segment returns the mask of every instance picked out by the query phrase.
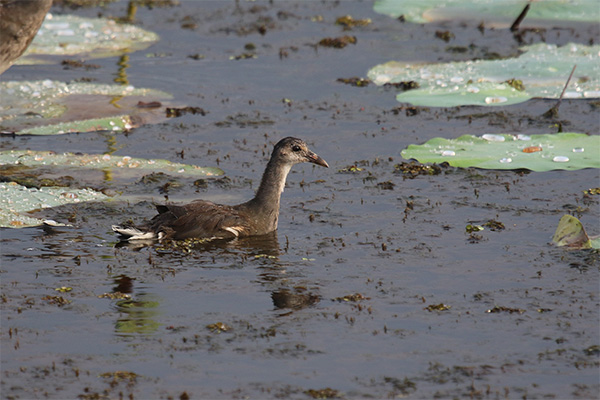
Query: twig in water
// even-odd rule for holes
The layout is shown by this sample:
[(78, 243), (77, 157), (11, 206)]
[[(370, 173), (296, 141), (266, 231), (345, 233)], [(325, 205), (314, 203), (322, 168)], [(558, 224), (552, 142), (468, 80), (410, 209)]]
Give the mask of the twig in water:
[(510, 28), (510, 31), (513, 32), (518, 30), (521, 23), (524, 19), (530, 7), (531, 2), (528, 2), (528, 3), (513, 23)]
[(564, 86), (560, 96), (556, 104), (552, 107), (545, 113), (543, 115), (548, 118), (556, 117), (558, 114), (558, 110), (564, 95), (572, 77), (576, 68), (576, 65), (574, 65), (570, 74)]

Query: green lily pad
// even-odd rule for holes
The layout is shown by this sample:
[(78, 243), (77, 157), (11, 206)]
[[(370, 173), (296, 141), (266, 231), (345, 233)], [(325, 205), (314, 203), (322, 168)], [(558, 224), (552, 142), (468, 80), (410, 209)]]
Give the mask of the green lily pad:
[(122, 115), (114, 117), (98, 118), (92, 119), (68, 122), (29, 128), (24, 129), (18, 132), (19, 135), (57, 135), (67, 133), (101, 131), (118, 131), (118, 132), (130, 130), (133, 126), (133, 124), (130, 116), (126, 115)]
[(25, 82), (15, 81), (0, 82), (0, 96), (2, 103), (0, 110), (0, 131), (14, 133), (18, 135), (51, 135), (72, 132), (86, 132), (99, 130), (112, 131), (122, 131), (133, 128), (132, 115), (138, 123), (157, 122), (166, 118), (163, 107), (149, 108), (137, 107), (138, 102), (143, 101), (172, 98), (170, 94), (157, 90), (118, 85), (79, 83), (67, 83), (49, 80)]
[(528, 169), (534, 171), (565, 170), (574, 170), (586, 168), (600, 168), (600, 136), (577, 133), (560, 133), (556, 134), (531, 135), (489, 134), (478, 137), (471, 135), (465, 135), (454, 139), (434, 138), (422, 145), (410, 145), (400, 153), (407, 159), (415, 159), (422, 163), (428, 162), (437, 163), (446, 162), (455, 167), (475, 167), (485, 169)]
[(592, 248), (596, 249), (600, 249), (600, 238), (590, 238), (587, 234), (581, 222), (577, 218), (570, 215), (564, 215), (560, 220), (556, 231), (551, 241), (557, 246), (562, 247), (568, 247), (572, 249), (588, 249)]
[(31, 64), (51, 63), (52, 59), (44, 56), (52, 55), (56, 56), (75, 55), (85, 59), (109, 57), (144, 49), (158, 41), (159, 37), (153, 33), (129, 24), (120, 24), (112, 20), (101, 18), (87, 18), (70, 15), (58, 15), (48, 14), (36, 36), (23, 56), (17, 60), (16, 64), (26, 65)]
[(209, 177), (223, 175), (223, 169), (212, 167), (199, 167), (194, 165), (175, 163), (161, 159), (154, 160), (150, 159), (134, 158), (127, 156), (123, 156), (92, 154), (58, 153), (47, 151), (9, 150), (11, 151), (0, 151), (0, 165), (18, 165), (28, 167), (68, 167), (80, 169), (92, 169), (105, 171), (110, 171), (111, 179), (134, 177), (139, 177), (148, 172), (162, 172), (167, 174), (194, 177)]
[(63, 205), (65, 204), (89, 201), (104, 201), (110, 198), (103, 194), (90, 189), (77, 189), (56, 187), (28, 188), (12, 182), (0, 184), (0, 227), (20, 228), (40, 225), (45, 222), (41, 219), (35, 218), (24, 213), (35, 210)]
[[(522, 47), (523, 54), (515, 58), (496, 60), (482, 60), (436, 64), (418, 64), (394, 61), (378, 65), (368, 71), (368, 76), (376, 85), (413, 81), (419, 83), (419, 88), (403, 92), (397, 95), (397, 100), (419, 106), (446, 107), (469, 105), (489, 106), (518, 104), (534, 97), (558, 99), (574, 65), (578, 65), (563, 97), (571, 99), (587, 99), (600, 97), (600, 45), (588, 46), (577, 44), (569, 44), (559, 47), (543, 43), (533, 45)], [(521, 81), (522, 85), (512, 85), (506, 81)]]
[[(374, 5), (375, 12), (397, 18), (402, 15), (406, 21), (417, 23), (426, 23), (436, 21), (452, 20), (487, 21), (504, 22), (508, 27), (520, 13), (527, 2), (520, 0), (504, 0), (500, 1), (480, 0), (456, 0), (434, 1), (412, 0), (377, 0)], [(596, 22), (600, 19), (600, 9), (596, 0), (545, 0), (532, 2), (525, 21), (536, 20)]]
[[(222, 169), (211, 167), (199, 167), (192, 165), (176, 163), (160, 159), (154, 160), (135, 158), (125, 156), (61, 153), (42, 151), (13, 150), (0, 152), (0, 170), (18, 175), (21, 168), (23, 173), (42, 177), (49, 170), (52, 177), (64, 172), (76, 177), (78, 184), (105, 185), (112, 183), (126, 184), (138, 179), (149, 172), (159, 173), (160, 172), (176, 176), (197, 177), (209, 177), (223, 175)], [(65, 204), (89, 201), (106, 201), (112, 198), (89, 188), (81, 189), (54, 187), (27, 188), (16, 183), (0, 183), (0, 227), (21, 227), (42, 225), (45, 221), (26, 214), (27, 212), (43, 208), (53, 207)], [(86, 171), (90, 172), (91, 177), (85, 175)]]

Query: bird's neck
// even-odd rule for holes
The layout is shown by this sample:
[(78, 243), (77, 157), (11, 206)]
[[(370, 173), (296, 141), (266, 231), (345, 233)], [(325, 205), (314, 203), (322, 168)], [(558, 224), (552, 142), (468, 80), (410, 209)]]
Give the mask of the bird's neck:
[(254, 198), (244, 205), (252, 210), (258, 218), (273, 229), (277, 229), (277, 223), (279, 211), (281, 194), (283, 192), (287, 176), (292, 166), (291, 164), (287, 164), (272, 160), (270, 160), (263, 174), (260, 185)]
[(254, 199), (256, 205), (262, 208), (271, 210), (274, 209), (279, 210), (280, 198), (285, 186), (287, 176), (291, 168), (291, 165), (278, 162), (271, 160), (267, 165), (262, 177), (261, 182)]

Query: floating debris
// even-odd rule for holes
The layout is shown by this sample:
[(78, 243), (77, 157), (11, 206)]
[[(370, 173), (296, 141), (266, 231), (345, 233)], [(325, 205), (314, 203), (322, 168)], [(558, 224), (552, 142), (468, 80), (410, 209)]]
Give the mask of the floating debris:
[(199, 114), (203, 116), (207, 115), (206, 114), (206, 112), (203, 108), (197, 107), (193, 107), (187, 106), (189, 107), (177, 108), (166, 108), (166, 114), (167, 118), (180, 117), (186, 114), (194, 114), (192, 115)]
[(311, 397), (315, 399), (327, 399), (338, 398), (342, 397), (339, 391), (329, 388), (325, 388), (323, 389), (310, 389), (305, 391), (304, 393)]
[(436, 175), (442, 173), (442, 169), (438, 164), (427, 165), (421, 164), (414, 161), (409, 162), (403, 162), (394, 166), (394, 172), (400, 172), (404, 175), (408, 175), (412, 179), (419, 175)]
[(468, 233), (470, 233), (482, 231), (484, 230), (484, 227), (480, 225), (476, 225), (468, 224), (467, 226), (466, 224), (465, 231)]
[(369, 25), (372, 21), (368, 18), (364, 19), (355, 19), (351, 16), (349, 15), (345, 15), (347, 16), (340, 17), (336, 19), (336, 25), (340, 25), (344, 27), (344, 30), (348, 30), (355, 27), (360, 27)]
[(337, 81), (340, 82), (351, 85), (351, 86), (364, 87), (368, 86), (372, 81), (368, 79), (357, 77), (353, 77), (351, 78), (338, 78)]
[(353, 173), (360, 172), (364, 170), (364, 168), (359, 167), (356, 165), (352, 165), (338, 170), (338, 173)]
[(220, 322), (210, 324), (205, 327), (210, 330), (214, 333), (218, 333), (225, 332), (232, 330), (232, 328), (224, 323)]
[(50, 295), (42, 297), (42, 300), (46, 301), (50, 304), (56, 305), (60, 307), (67, 305), (71, 303), (71, 300), (65, 299), (64, 297), (60, 296), (53, 296)]
[(356, 44), (357, 40), (355, 36), (350, 36), (346, 35), (341, 37), (331, 38), (325, 38), (318, 42), (319, 46), (336, 48), (340, 49), (345, 47), (349, 44)]
[(491, 309), (486, 310), (486, 313), (499, 313), (504, 312), (512, 314), (515, 313), (522, 314), (527, 311), (522, 309), (517, 308), (513, 308), (501, 306), (495, 306)]
[(501, 231), (505, 229), (505, 225), (502, 222), (494, 220), (489, 220), (483, 224), (484, 227), (488, 227), (491, 231)]
[(120, 381), (128, 381), (132, 383), (136, 381), (139, 375), (133, 372), (125, 371), (116, 371), (114, 372), (109, 372), (103, 373), (99, 375), (100, 377), (110, 379), (114, 382), (117, 383)]
[(525, 153), (531, 153), (538, 152), (542, 151), (542, 147), (538, 146), (531, 146), (524, 148), (522, 151)]
[(510, 79), (503, 82), (505, 83), (517, 90), (519, 91), (523, 91), (525, 90), (525, 86), (523, 84), (522, 80), (516, 79)]
[(339, 297), (332, 299), (332, 301), (345, 302), (355, 302), (363, 300), (367, 300), (371, 299), (363, 295), (359, 293), (354, 293), (356, 294), (341, 296), (343, 297)]
[(131, 295), (129, 294), (124, 293), (120, 292), (112, 292), (110, 293), (104, 293), (100, 295), (98, 295), (98, 298), (107, 298), (113, 300), (121, 300), (125, 299), (127, 300), (131, 299)]
[(435, 311), (445, 311), (450, 310), (451, 306), (441, 303), (437, 304), (429, 305), (428, 306), (424, 308), (426, 310), (430, 312)]
[(257, 55), (253, 53), (243, 53), (238, 55), (232, 56), (229, 57), (230, 60), (235, 60), (252, 59), (256, 59), (257, 57)]

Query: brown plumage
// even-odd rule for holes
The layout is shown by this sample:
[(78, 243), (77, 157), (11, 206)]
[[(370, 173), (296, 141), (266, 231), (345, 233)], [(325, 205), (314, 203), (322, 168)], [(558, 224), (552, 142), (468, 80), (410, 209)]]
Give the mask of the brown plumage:
[(281, 192), (282, 194), (287, 176), (292, 166), (299, 163), (309, 162), (326, 167), (329, 167), (326, 161), (308, 149), (306, 143), (300, 139), (287, 136), (276, 144), (265, 170), (259, 187), (254, 198), (244, 203), (234, 206), (222, 205), (203, 200), (199, 200), (183, 205), (158, 205), (156, 210), (160, 213), (141, 227), (122, 227), (114, 225), (112, 229), (120, 235), (122, 240), (126, 241), (156, 239), (160, 240), (167, 239), (181, 240), (191, 238), (201, 238), (230, 239), (241, 237), (267, 234), (277, 229)]

